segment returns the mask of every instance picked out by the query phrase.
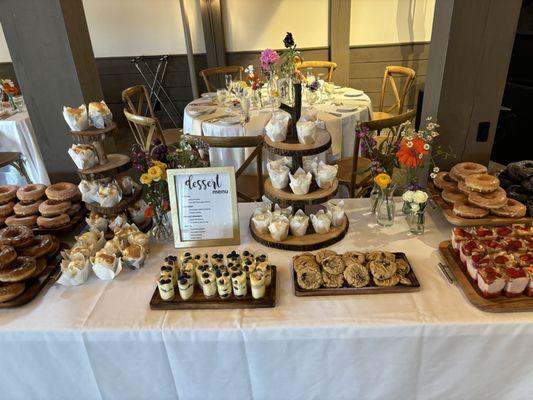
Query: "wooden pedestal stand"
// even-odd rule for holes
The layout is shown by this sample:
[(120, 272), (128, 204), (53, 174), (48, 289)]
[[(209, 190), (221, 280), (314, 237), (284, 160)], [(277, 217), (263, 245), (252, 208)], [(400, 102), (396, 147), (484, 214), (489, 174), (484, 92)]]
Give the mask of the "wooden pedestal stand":
[[(284, 104), (280, 107), (291, 114), (291, 126), (287, 139), (283, 142), (273, 142), (268, 136), (264, 137), (264, 148), (270, 152), (282, 156), (292, 157), (292, 174), (303, 165), (302, 160), (303, 156), (312, 156), (328, 150), (331, 146), (331, 136), (326, 130), (319, 130), (314, 144), (302, 144), (297, 140), (296, 123), (300, 116), (301, 110), (301, 84), (295, 84), (295, 107), (290, 107)], [(288, 238), (280, 242), (274, 240), (269, 233), (263, 234), (257, 231), (250, 219), (250, 231), (255, 240), (269, 247), (295, 251), (310, 251), (329, 246), (343, 239), (349, 227), (347, 216), (340, 226), (332, 227), (328, 233), (318, 234), (314, 232), (310, 220), (308, 230), (304, 236), (298, 237), (289, 234)], [(314, 180), (308, 193), (304, 195), (295, 195), (289, 187), (282, 190), (274, 188), (271, 183), (270, 179), (267, 179), (264, 187), (266, 196), (274, 203), (284, 206), (292, 205), (294, 213), (299, 209), (306, 211), (306, 207), (317, 204), (321, 204), (334, 197), (338, 189), (338, 182), (336, 178), (331, 187), (323, 190), (317, 186)]]

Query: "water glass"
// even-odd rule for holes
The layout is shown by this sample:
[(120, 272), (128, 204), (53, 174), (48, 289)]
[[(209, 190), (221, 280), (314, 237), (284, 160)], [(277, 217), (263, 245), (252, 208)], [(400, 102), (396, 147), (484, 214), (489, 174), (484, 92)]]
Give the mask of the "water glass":
[(228, 92), (231, 92), (232, 86), (232, 75), (230, 74), (226, 74), (225, 77), (225, 85)]
[(227, 90), (225, 89), (217, 89), (217, 100), (219, 105), (223, 105), (225, 102), (227, 98)]
[(25, 105), (24, 100), (22, 95), (18, 95), (13, 97), (13, 100), (16, 107), (19, 111), (25, 111)]

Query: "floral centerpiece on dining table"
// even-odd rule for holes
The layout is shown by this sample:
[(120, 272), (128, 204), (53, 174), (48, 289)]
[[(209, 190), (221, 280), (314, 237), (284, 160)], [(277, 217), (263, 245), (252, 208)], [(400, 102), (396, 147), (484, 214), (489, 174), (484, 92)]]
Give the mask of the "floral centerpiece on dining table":
[(150, 232), (152, 237), (161, 240), (169, 239), (171, 235), (170, 220), (168, 216), (170, 209), (167, 175), (167, 169), (205, 167), (209, 165), (208, 150), (208, 145), (199, 138), (183, 134), (177, 146), (168, 146), (159, 139), (154, 140), (149, 150), (144, 149), (138, 144), (134, 145), (131, 156), (134, 167), (141, 173), (140, 182), (143, 187), (143, 197), (148, 205), (145, 212), (145, 218), (152, 218), (153, 226)]
[(10, 79), (0, 79), (0, 90), (1, 92), (0, 101), (4, 101), (3, 100), (4, 93), (6, 96), (7, 94), (8, 100), (13, 110), (17, 110), (18, 107), (16, 105), (14, 100), (14, 96), (16, 96), (19, 92), (18, 88), (15, 86), (14, 82)]

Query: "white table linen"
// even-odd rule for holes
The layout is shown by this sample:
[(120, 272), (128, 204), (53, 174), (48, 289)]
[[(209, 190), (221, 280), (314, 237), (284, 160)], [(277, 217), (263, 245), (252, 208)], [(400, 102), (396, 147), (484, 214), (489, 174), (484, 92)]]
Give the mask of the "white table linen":
[[(27, 112), (19, 112), (4, 120), (0, 120), (0, 151), (20, 152), (26, 168), (27, 174), (33, 183), (42, 183), (48, 185), (50, 184), (50, 180), (44, 164), (43, 159), (29, 116)], [(25, 185), (26, 181), (17, 170), (10, 166), (0, 169), (0, 185)]]
[(470, 305), (457, 287), (449, 285), (437, 270), (439, 241), (449, 238), (450, 227), (437, 209), (429, 212), (426, 235), (410, 236), (404, 219), (399, 216), (391, 228), (379, 228), (367, 213), (368, 199), (346, 200), (351, 229), (345, 239), (331, 247), (335, 251), (381, 249), (406, 253), (421, 284), (420, 293), (298, 298), (294, 296), (290, 259), (295, 253), (266, 248), (250, 239), (247, 225), (254, 205), (240, 203), (241, 249), (267, 253), (277, 268), (277, 307), (269, 309), (241, 310), (151, 311), (149, 304), (163, 257), (175, 251), (170, 243), (155, 244), (146, 266), (138, 271), (125, 271), (113, 281), (99, 281), (93, 274), (82, 287), (53, 286), (31, 303), (19, 309), (0, 310), (0, 399), (163, 399), (198, 400), (251, 399), (264, 400), (295, 399), (525, 399), (531, 397), (533, 378), (531, 342), (533, 335), (533, 313), (492, 314), (483, 312)]

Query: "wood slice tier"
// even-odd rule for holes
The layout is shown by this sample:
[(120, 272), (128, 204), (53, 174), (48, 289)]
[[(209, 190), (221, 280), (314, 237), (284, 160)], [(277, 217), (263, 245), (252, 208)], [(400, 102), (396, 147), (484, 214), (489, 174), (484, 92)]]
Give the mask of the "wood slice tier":
[(302, 156), (308, 156), (321, 153), (329, 149), (331, 145), (331, 135), (325, 130), (319, 129), (321, 130), (317, 130), (316, 142), (312, 144), (302, 144), (297, 141), (297, 139), (287, 139), (287, 141), (281, 142), (274, 142), (265, 134), (263, 144), (266, 149), (270, 152), (278, 155), (287, 156), (297, 155)]
[(81, 143), (91, 143), (95, 141), (100, 141), (104, 140), (106, 136), (113, 133), (117, 131), (117, 126), (115, 122), (111, 122), (110, 126), (103, 129), (99, 129), (92, 126), (88, 129), (83, 131), (72, 131), (68, 133)]
[(130, 157), (126, 155), (120, 154), (108, 154), (107, 157), (107, 163), (82, 170), (78, 170), (78, 175), (83, 179), (92, 180), (104, 178), (111, 175), (114, 175), (127, 170), (131, 167)]
[(302, 195), (294, 194), (289, 186), (284, 189), (277, 189), (273, 187), (270, 178), (265, 181), (264, 188), (266, 196), (273, 202), (282, 205), (295, 203), (299, 203), (307, 205), (323, 203), (333, 197), (337, 193), (338, 187), (338, 179), (334, 180), (332, 187), (324, 189), (322, 189), (317, 186), (315, 181), (312, 182), (309, 193)]
[(87, 209), (104, 215), (108, 215), (117, 214), (122, 212), (135, 203), (140, 197), (142, 192), (141, 188), (138, 188), (133, 195), (129, 196), (124, 196), (122, 200), (115, 206), (111, 207), (103, 207), (96, 203), (85, 203)]
[[(344, 221), (339, 227), (331, 227), (330, 231), (324, 234), (310, 233), (300, 237), (289, 235), (288, 238), (281, 242), (275, 241), (269, 233), (263, 234), (257, 231), (250, 220), (249, 228), (253, 238), (257, 241), (265, 246), (283, 250), (298, 251), (308, 251), (317, 250), (331, 245), (343, 239), (348, 229), (349, 225), (346, 215)], [(309, 222), (310, 227), (308, 231), (313, 232), (311, 222)]]

